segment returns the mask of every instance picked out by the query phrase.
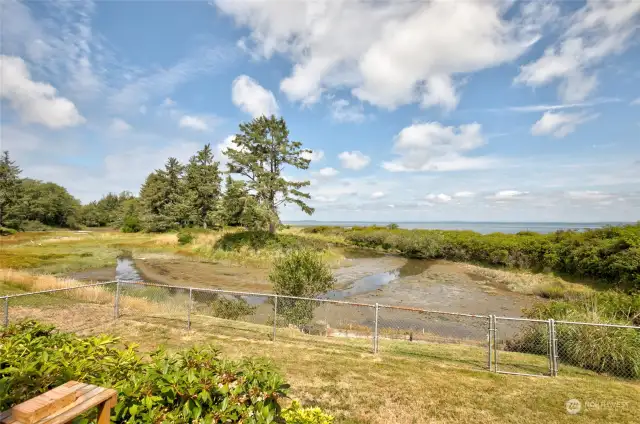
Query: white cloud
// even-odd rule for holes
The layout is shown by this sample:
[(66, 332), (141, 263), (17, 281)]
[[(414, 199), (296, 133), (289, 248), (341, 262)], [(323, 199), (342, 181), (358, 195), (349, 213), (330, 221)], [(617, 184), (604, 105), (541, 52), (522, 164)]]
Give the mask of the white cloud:
[(561, 113), (545, 112), (543, 116), (531, 128), (531, 134), (535, 136), (548, 135), (550, 134), (557, 138), (561, 138), (575, 131), (578, 125), (585, 123), (598, 117), (598, 114), (578, 113)]
[(562, 81), (558, 88), (560, 98), (565, 102), (581, 101), (594, 91), (598, 84), (597, 76), (593, 69), (609, 56), (624, 53), (633, 43), (634, 34), (638, 31), (638, 21), (640, 17), (640, 3), (636, 0), (588, 0), (585, 5), (570, 17), (569, 24), (560, 40), (554, 45), (548, 48), (539, 59), (523, 66), (515, 81), (535, 87), (548, 84), (557, 80)]
[(332, 102), (330, 107), (332, 119), (337, 122), (349, 122), (358, 123), (363, 122), (366, 118), (362, 105), (350, 105), (350, 101), (343, 99), (339, 99)]
[(340, 160), (343, 167), (349, 169), (358, 170), (362, 169), (367, 166), (370, 162), (370, 157), (366, 156), (362, 152), (358, 151), (346, 152), (346, 151), (339, 154), (338, 157)]
[(275, 97), (272, 92), (266, 89), (253, 79), (245, 75), (241, 75), (234, 80), (232, 84), (232, 101), (238, 108), (256, 118), (264, 115), (268, 117), (279, 113), (279, 109)]
[(442, 203), (447, 203), (451, 201), (452, 197), (443, 193), (437, 194), (432, 194), (434, 193), (427, 195), (425, 198), (428, 200), (437, 202)]
[(170, 107), (176, 104), (168, 97), (176, 88), (199, 75), (212, 75), (223, 71), (226, 65), (234, 59), (235, 55), (228, 47), (222, 46), (220, 47), (203, 47), (195, 49), (179, 61), (168, 68), (155, 68), (151, 71), (142, 72), (138, 70), (131, 80), (125, 80), (121, 86), (114, 90), (108, 98), (108, 105), (111, 110), (120, 111), (138, 110), (139, 106), (166, 97), (163, 106)]
[(588, 191), (570, 191), (566, 193), (567, 197), (572, 200), (583, 201), (603, 201), (611, 199), (613, 195), (605, 193), (598, 191), (592, 191), (586, 190)]
[(176, 102), (169, 97), (167, 97), (163, 100), (162, 105), (162, 106), (167, 107), (172, 107), (176, 105)]
[(622, 100), (618, 98), (602, 98), (600, 99), (595, 99), (589, 102), (584, 102), (564, 104), (543, 104), (524, 106), (508, 107), (507, 110), (518, 112), (540, 112), (558, 110), (577, 108), (581, 108), (595, 106), (602, 104), (611, 103), (616, 103)]
[(464, 156), (463, 153), (471, 151), (485, 144), (485, 140), (482, 134), (481, 124), (475, 123), (463, 125), (457, 128), (450, 126), (446, 127), (436, 121), (426, 123), (417, 123), (402, 129), (395, 137), (393, 150), (401, 157), (392, 161), (383, 163), (383, 167), (387, 170), (393, 172), (426, 171), (452, 171), (470, 169), (482, 169), (494, 166), (497, 160), (487, 157), (472, 157)]
[(488, 199), (501, 201), (508, 200), (514, 200), (522, 198), (530, 193), (525, 191), (509, 190), (501, 190), (490, 196), (487, 196)]
[(629, 104), (633, 105), (640, 105), (640, 97), (634, 100)]
[(41, 12), (39, 20), (32, 14), (26, 2), (12, 1), (2, 1), (3, 27), (2, 40), (4, 53), (19, 56), (29, 62), (34, 73), (42, 76), (46, 75), (47, 79), (73, 98), (89, 98), (101, 92), (104, 87), (103, 75), (105, 71), (105, 46), (93, 32), (91, 23), (96, 4), (91, 0), (80, 0), (72, 2), (61, 1), (44, 3), (46, 8), (46, 17)]
[(139, 111), (142, 115), (146, 115), (147, 111), (147, 107), (145, 105), (141, 105), (143, 106), (140, 106)]
[(319, 175), (325, 177), (331, 177), (335, 176), (340, 172), (335, 169), (330, 167), (327, 167), (320, 169), (318, 172)]
[(215, 0), (215, 4), (223, 12), (233, 17), (238, 24), (249, 28), (250, 36), (240, 41), (244, 49), (267, 58), (279, 53), (290, 59), (293, 64), (290, 75), (281, 81), (280, 88), (291, 100), (309, 104), (319, 101), (323, 93), (333, 89), (350, 88), (357, 98), (375, 105), (391, 109), (404, 104), (419, 102), (425, 107), (438, 105), (450, 110), (457, 105), (459, 97), (453, 77), (500, 65), (518, 58), (538, 39), (540, 28), (553, 14), (554, 7), (530, 6), (506, 7), (504, 2), (499, 0), (410, 2), (373, 2), (366, 0), (338, 0), (329, 2), (305, 1), (292, 1), (283, 6), (282, 0), (270, 0), (250, 2), (233, 0)]
[(313, 162), (317, 162), (324, 158), (325, 155), (323, 150), (309, 150), (302, 152), (301, 156), (305, 159), (309, 160)]
[(188, 128), (199, 131), (206, 131), (210, 129), (207, 123), (203, 118), (197, 116), (183, 115), (179, 122), (179, 126), (183, 128)]
[(461, 192), (456, 192), (453, 196), (453, 197), (458, 198), (471, 198), (475, 196), (475, 193), (468, 191), (459, 191)]
[(124, 132), (128, 131), (132, 129), (131, 125), (127, 123), (127, 122), (120, 118), (114, 118), (111, 123), (110, 128), (111, 131), (118, 132)]
[(66, 98), (57, 95), (57, 90), (49, 84), (33, 81), (26, 64), (22, 58), (2, 55), (0, 59), (0, 75), (1, 85), (0, 98), (7, 99), (12, 107), (20, 116), (24, 123), (38, 123), (54, 129), (76, 126), (85, 122), (85, 118), (81, 116), (73, 102)]
[(386, 193), (379, 191), (376, 192), (372, 193), (371, 196), (372, 199), (379, 199), (384, 197)]

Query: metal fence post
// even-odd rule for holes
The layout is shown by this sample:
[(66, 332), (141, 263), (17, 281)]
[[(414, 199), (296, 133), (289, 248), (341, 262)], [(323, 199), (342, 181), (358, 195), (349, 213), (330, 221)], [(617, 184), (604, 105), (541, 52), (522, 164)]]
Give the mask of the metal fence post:
[(276, 340), (277, 317), (278, 295), (275, 295), (274, 300), (274, 309), (273, 328), (273, 334), (272, 339), (274, 343)]
[(378, 336), (379, 338), (378, 331), (378, 327), (379, 309), (379, 305), (377, 302), (375, 305), (375, 318), (374, 331), (373, 346), (374, 354), (378, 354)]
[(557, 343), (555, 323), (555, 319), (550, 319), (550, 334), (549, 338), (550, 340), (551, 354), (551, 358), (552, 370), (551, 375), (555, 377), (558, 373), (557, 356)]
[(493, 339), (494, 361), (494, 372), (498, 373), (498, 358), (497, 337), (497, 319), (495, 315), (493, 317)]
[(491, 351), (493, 335), (493, 315), (489, 315), (489, 333), (487, 333), (487, 338), (489, 342), (488, 344), (487, 355), (487, 368), (490, 372), (491, 370)]
[(9, 299), (10, 298), (6, 297), (4, 299), (4, 320), (3, 318), (4, 327), (8, 327), (9, 323)]
[(548, 354), (549, 372), (549, 376), (553, 376), (554, 372), (553, 359), (553, 346), (552, 341), (553, 337), (552, 332), (553, 334), (552, 325), (552, 320), (548, 319), (547, 323), (548, 329), (548, 338), (547, 342), (548, 346)]
[(119, 317), (119, 307), (120, 287), (120, 283), (118, 280), (116, 283), (116, 288), (114, 304), (114, 319), (118, 319)]
[(191, 321), (192, 301), (192, 288), (189, 288), (189, 296), (188, 305), (187, 326), (187, 330), (190, 330), (191, 328)]

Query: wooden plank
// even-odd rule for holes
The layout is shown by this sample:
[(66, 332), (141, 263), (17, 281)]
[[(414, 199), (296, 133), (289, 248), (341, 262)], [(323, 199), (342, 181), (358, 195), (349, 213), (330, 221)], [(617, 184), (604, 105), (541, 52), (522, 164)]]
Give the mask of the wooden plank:
[(25, 424), (32, 424), (73, 403), (77, 397), (77, 392), (71, 391), (69, 387), (59, 386), (47, 392), (27, 401), (15, 406), (11, 410), (11, 414), (13, 418)]
[[(34, 423), (37, 424), (61, 424), (66, 423), (92, 408), (99, 405), (99, 418), (102, 417), (100, 423), (104, 422), (109, 423), (111, 409), (117, 404), (117, 392), (112, 389), (103, 388), (98, 386), (70, 381), (55, 389), (64, 388), (53, 393), (47, 392), (45, 396), (41, 395), (27, 402), (33, 401), (26, 410), (35, 411), (39, 411), (41, 406), (47, 404), (48, 400), (53, 399), (63, 391), (72, 389), (77, 398), (71, 403), (45, 417)], [(13, 409), (0, 413), (0, 423), (7, 424), (26, 424), (26, 422), (17, 419), (13, 414)]]
[(82, 396), (73, 404), (71, 408), (61, 413), (38, 422), (38, 424), (62, 424), (67, 422), (94, 407), (118, 395), (116, 391), (112, 389), (108, 389), (97, 387), (97, 388), (89, 392)]

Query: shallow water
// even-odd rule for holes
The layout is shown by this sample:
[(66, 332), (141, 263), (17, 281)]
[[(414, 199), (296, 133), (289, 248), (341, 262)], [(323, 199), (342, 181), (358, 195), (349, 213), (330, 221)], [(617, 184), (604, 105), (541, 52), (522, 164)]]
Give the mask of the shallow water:
[(116, 271), (116, 280), (121, 281), (130, 282), (139, 281), (143, 281), (143, 279), (138, 271), (135, 266), (133, 258), (130, 256), (122, 256), (117, 258)]

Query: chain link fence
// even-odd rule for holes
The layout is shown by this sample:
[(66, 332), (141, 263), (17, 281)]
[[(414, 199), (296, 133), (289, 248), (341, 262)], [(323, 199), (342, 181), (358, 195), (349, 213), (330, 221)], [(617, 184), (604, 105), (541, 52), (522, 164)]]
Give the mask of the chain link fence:
[(118, 324), (142, 323), (175, 330), (214, 335), (235, 340), (257, 340), (291, 343), (317, 344), (320, 349), (339, 344), (340, 349), (368, 353), (410, 356), (473, 369), (484, 369), (499, 373), (538, 376), (555, 376), (559, 374), (597, 373), (630, 379), (640, 379), (640, 327), (633, 326), (503, 317), (427, 310), (389, 305), (367, 304), (325, 299), (314, 299), (259, 293), (249, 293), (124, 281), (95, 284), (0, 297), (0, 324), (8, 325), (28, 318), (55, 325), (62, 330), (80, 333), (97, 329), (117, 332), (123, 329)]
[[(489, 325), (489, 316), (437, 311), (431, 311), (415, 308), (386, 305), (378, 305), (378, 324), (377, 351), (388, 352), (421, 356), (426, 358), (443, 359), (447, 356), (449, 361), (474, 368), (488, 368), (487, 349)], [(438, 347), (447, 344), (447, 351), (456, 350), (465, 353), (457, 356), (445, 355)]]

